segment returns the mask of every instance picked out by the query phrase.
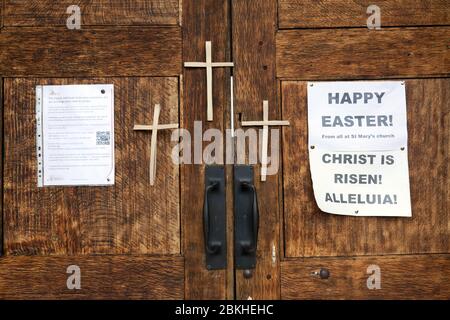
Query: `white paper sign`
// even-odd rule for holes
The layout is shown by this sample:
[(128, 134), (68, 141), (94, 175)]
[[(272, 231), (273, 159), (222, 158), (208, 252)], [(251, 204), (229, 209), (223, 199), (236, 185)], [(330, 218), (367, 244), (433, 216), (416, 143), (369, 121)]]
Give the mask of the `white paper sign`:
[(361, 150), (379, 151), (386, 150), (397, 150), (407, 145), (407, 122), (405, 88), (402, 82), (378, 82), (322, 82), (310, 83), (308, 87), (308, 122), (311, 129), (309, 133), (309, 143), (329, 150), (346, 151), (352, 150), (356, 151)]
[(318, 82), (308, 84), (308, 116), (310, 163), (314, 192), (317, 204), (322, 211), (334, 214), (360, 216), (398, 216), (407, 217), (411, 216), (407, 139), (407, 121), (405, 87), (403, 82), (395, 81), (371, 82)]
[(97, 185), (113, 185), (115, 173), (114, 148), (114, 85), (65, 85), (63, 86), (37, 86), (36, 91), (37, 107), (36, 105), (37, 123), (38, 186), (74, 186)]

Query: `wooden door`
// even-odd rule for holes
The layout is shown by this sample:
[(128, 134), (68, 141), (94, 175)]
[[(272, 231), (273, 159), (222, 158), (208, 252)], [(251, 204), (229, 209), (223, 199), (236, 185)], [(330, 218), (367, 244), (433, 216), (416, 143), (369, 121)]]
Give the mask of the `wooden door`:
[[(155, 103), (162, 105), (161, 122), (176, 123), (193, 133), (194, 121), (202, 122), (205, 127), (224, 129), (230, 94), (230, 70), (220, 69), (213, 74), (215, 110), (214, 122), (206, 122), (206, 78), (203, 69), (183, 69), (183, 61), (205, 61), (205, 40), (214, 42), (213, 60), (230, 61), (230, 6), (228, 1), (201, 0), (191, 1), (168, 0), (124, 1), (77, 1), (81, 15), (81, 29), (69, 30), (66, 26), (72, 1), (19, 1), (1, 0), (0, 67), (3, 118), (2, 215), (3, 233), (0, 237), (3, 243), (0, 260), (0, 298), (23, 298), (156, 299), (225, 299), (234, 297), (234, 284), (232, 259), (225, 270), (207, 271), (205, 262), (202, 218), (205, 165), (175, 165), (171, 158), (174, 145), (170, 131), (161, 131), (158, 136), (158, 166), (155, 186), (149, 184), (150, 133), (133, 132), (133, 125), (151, 123)], [(47, 84), (94, 84), (113, 83), (115, 90), (115, 122), (116, 184), (112, 187), (37, 188), (35, 158), (35, 86)], [(66, 285), (72, 265), (81, 269), (81, 290), (69, 290)], [(232, 224), (231, 205), (227, 212), (228, 226)], [(232, 247), (230, 231), (228, 247)]]
[[(0, 298), (183, 299), (442, 298), (450, 298), (449, 211), (449, 171), (450, 25), (448, 4), (444, 1), (381, 1), (382, 29), (374, 31), (366, 28), (368, 1), (232, 0), (173, 0), (97, 1), (78, 1), (82, 19), (80, 30), (69, 30), (66, 25), (70, 1), (25, 1), (1, 0), (0, 67), (2, 114), (2, 194), (0, 278)], [(409, 219), (337, 217), (320, 212), (313, 197), (308, 164), (307, 142), (306, 81), (402, 79), (406, 81), (410, 143), (409, 152), (413, 217)], [(260, 183), (257, 165), (255, 181), (259, 200), (260, 222), (256, 269), (250, 273), (235, 269), (233, 253), (233, 168), (226, 164), (227, 196), (226, 212), (228, 257), (226, 269), (210, 271), (206, 268), (203, 234), (204, 164), (174, 165), (170, 157), (174, 145), (169, 131), (159, 133), (157, 181), (152, 188), (148, 180), (150, 134), (132, 131), (134, 125), (152, 121), (153, 108), (157, 102), (163, 106), (162, 121), (179, 123), (181, 128), (194, 132), (195, 121), (201, 121), (204, 130), (215, 128), (225, 132), (231, 121), (239, 128), (242, 120), (263, 119), (262, 100), (270, 102), (270, 119), (290, 120), (292, 126), (282, 129), (282, 161), (279, 173)], [(110, 187), (37, 188), (35, 158), (35, 86), (46, 84), (76, 84), (112, 83), (115, 89), (116, 184)], [(206, 119), (207, 85), (204, 68), (182, 68), (185, 61), (205, 61), (205, 41), (212, 41), (212, 61), (234, 61), (234, 68), (213, 69), (214, 122)], [(378, 265), (381, 272), (381, 290), (368, 290), (368, 265)], [(81, 290), (67, 289), (70, 266), (78, 266), (81, 272)], [(230, 75), (234, 77), (234, 116), (230, 111)], [(323, 279), (312, 274), (323, 269), (329, 270), (329, 278)]]
[[(261, 221), (257, 268), (254, 277), (248, 279), (238, 271), (236, 277), (237, 298), (326, 299), (429, 299), (433, 298), (446, 299), (450, 298), (449, 195), (449, 138), (450, 53), (449, 48), (450, 25), (448, 4), (444, 1), (382, 1), (377, 3), (381, 9), (382, 30), (368, 30), (366, 10), (372, 1), (304, 1), (288, 0), (247, 2), (233, 0), (233, 57), (237, 65), (235, 70), (238, 110), (251, 118), (262, 118), (261, 99), (268, 99), (273, 107), (271, 117), (291, 121), (291, 126), (282, 129), (282, 172), (257, 186), (260, 201)], [(413, 218), (365, 218), (337, 216), (321, 212), (315, 203), (309, 167), (307, 131), (307, 81), (336, 81), (401, 79), (406, 81), (409, 136), (409, 156)], [(381, 289), (369, 289), (367, 282), (375, 267), (381, 276)], [(320, 270), (328, 271), (329, 277), (319, 277)]]
[[(181, 168), (173, 163), (171, 156), (173, 145), (170, 132), (160, 132), (158, 142), (158, 166), (155, 186), (149, 184), (149, 158), (150, 134), (132, 131), (135, 124), (151, 124), (154, 105), (161, 104), (161, 123), (180, 123), (181, 127), (188, 127), (193, 119), (201, 121), (204, 113), (191, 113), (194, 90), (203, 91), (202, 76), (194, 71), (183, 78), (182, 55), (194, 61), (204, 59), (204, 45), (194, 25), (181, 26), (183, 7), (179, 0), (155, 1), (100, 1), (95, 5), (90, 1), (77, 1), (81, 12), (81, 29), (69, 30), (66, 25), (70, 1), (15, 1), (3, 0), (0, 7), (2, 20), (0, 39), (0, 71), (3, 96), (3, 136), (2, 213), (2, 248), (0, 260), (0, 299), (82, 298), (97, 299), (177, 299), (197, 297), (226, 298), (226, 271), (206, 272), (202, 259), (201, 221), (197, 214), (201, 209), (199, 189), (190, 188), (192, 180), (201, 181), (202, 167)], [(115, 89), (115, 142), (116, 182), (112, 187), (92, 187), (36, 188), (36, 155), (35, 86), (49, 84), (102, 84), (113, 84)], [(69, 290), (66, 283), (74, 266), (81, 271), (81, 290)], [(185, 13), (201, 19), (205, 4), (194, 8), (193, 3), (185, 3)], [(202, 27), (206, 35), (217, 31), (209, 27)], [(217, 38), (217, 45), (227, 40), (226, 36)], [(187, 82), (198, 87), (185, 89)], [(217, 3), (217, 15), (224, 6)]]

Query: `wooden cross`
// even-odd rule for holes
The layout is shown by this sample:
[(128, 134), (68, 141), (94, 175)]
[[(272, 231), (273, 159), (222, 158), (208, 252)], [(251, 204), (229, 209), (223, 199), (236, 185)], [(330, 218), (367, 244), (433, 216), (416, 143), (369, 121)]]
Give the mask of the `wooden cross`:
[(134, 128), (135, 131), (152, 131), (150, 151), (150, 185), (153, 186), (155, 182), (156, 173), (157, 151), (157, 138), (158, 130), (175, 129), (179, 128), (179, 124), (159, 124), (159, 119), (161, 108), (159, 104), (156, 104), (154, 110), (153, 125), (135, 125)]
[(213, 67), (234, 67), (234, 62), (212, 62), (212, 48), (211, 41), (206, 41), (206, 62), (186, 62), (184, 67), (199, 68), (206, 68), (207, 86), (207, 121), (213, 121), (213, 81), (212, 77), (213, 73)]
[(263, 121), (242, 121), (242, 126), (245, 127), (263, 126), (262, 149), (261, 174), (261, 181), (266, 181), (267, 172), (268, 152), (268, 146), (269, 126), (288, 126), (290, 125), (289, 121), (285, 121), (277, 120), (269, 121), (269, 102), (265, 100), (263, 103)]

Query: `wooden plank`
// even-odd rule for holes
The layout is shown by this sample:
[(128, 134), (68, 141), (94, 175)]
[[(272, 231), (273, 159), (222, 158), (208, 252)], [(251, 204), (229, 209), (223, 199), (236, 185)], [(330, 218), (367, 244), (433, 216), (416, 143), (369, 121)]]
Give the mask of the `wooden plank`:
[[(170, 132), (161, 133), (159, 141), (159, 173), (154, 187), (150, 187), (148, 167), (150, 139), (149, 135), (132, 131), (134, 124), (147, 122), (151, 118), (153, 105), (160, 102), (165, 108), (161, 115), (163, 122), (178, 122), (178, 78), (134, 78), (50, 79), (10, 78), (5, 81), (5, 102), (4, 119), (5, 123), (4, 204), (4, 244), (5, 254), (12, 255), (140, 254), (180, 254), (179, 168), (172, 163)], [(35, 138), (35, 98), (34, 89), (37, 84), (76, 84), (110, 83), (115, 85), (115, 145), (116, 179), (115, 185), (110, 187), (73, 187), (37, 188)]]
[(111, 25), (175, 25), (179, 23), (179, 0), (96, 0), (94, 5), (91, 0), (60, 0), (56, 2), (51, 0), (34, 0), (30, 1), (12, 0), (5, 0), (4, 22), (5, 26), (30, 26), (34, 27), (53, 26), (66, 26), (66, 22), (70, 15), (66, 12), (68, 7), (75, 4), (80, 7), (81, 13), (82, 28), (86, 26)]
[[(183, 258), (174, 256), (153, 257), (145, 256), (98, 256), (24, 257), (8, 257), (0, 259), (0, 299), (56, 299), (60, 300), (69, 299), (121, 299), (125, 300), (144, 299), (148, 300), (171, 299), (179, 300), (184, 298), (184, 285)], [(81, 273), (81, 290), (68, 290), (66, 281), (71, 274), (67, 274), (67, 268), (72, 265), (79, 266)]]
[[(159, 248), (166, 252), (175, 253), (180, 251), (181, 242), (180, 235), (180, 176), (179, 167), (172, 162), (172, 149), (174, 145), (171, 141), (172, 129), (159, 132), (157, 145), (158, 153), (158, 167), (154, 186), (150, 186), (149, 172), (151, 136), (150, 132), (145, 133), (133, 131), (132, 135), (137, 142), (137, 156), (135, 166), (137, 183), (135, 187), (134, 213), (139, 221), (139, 228), (134, 229), (131, 234), (131, 242), (137, 245), (136, 249), (140, 247), (151, 249), (146, 252), (151, 254), (152, 248)], [(137, 112), (135, 111), (133, 124), (139, 124), (152, 123), (155, 104), (161, 104), (160, 123), (179, 123), (179, 83), (177, 78), (161, 79), (155, 79), (150, 83), (144, 79), (137, 79), (137, 92), (139, 99)]]
[[(299, 259), (282, 262), (281, 268), (282, 298), (287, 300), (320, 299), (434, 299), (450, 300), (450, 255), (406, 255), (404, 256), (388, 256), (324, 258)], [(381, 275), (381, 289), (368, 290), (367, 281), (371, 274), (368, 274), (367, 269), (370, 265), (376, 265), (380, 267)], [(323, 268), (330, 270), (330, 277), (326, 280), (310, 274)]]
[(75, 77), (128, 76), (178, 76), (181, 71), (181, 38), (180, 27), (152, 27), (144, 28), (130, 27), (124, 28), (72, 31), (62, 28), (47, 29), (43, 28), (5, 28), (0, 35), (0, 74), (9, 77), (63, 77), (69, 75)]
[[(234, 71), (235, 85), (235, 114), (242, 114), (242, 119), (251, 120), (263, 118), (263, 100), (268, 100), (270, 107), (270, 119), (280, 119), (280, 115), (277, 94), (277, 84), (275, 74), (275, 27), (277, 5), (275, 0), (254, 1), (240, 0), (232, 1), (233, 9), (233, 57), (236, 67)], [(257, 258), (257, 266), (252, 278), (246, 280), (241, 269), (236, 272), (236, 299), (275, 299), (279, 298), (279, 266), (278, 261), (280, 245), (279, 240), (279, 212), (278, 197), (279, 175), (267, 176), (267, 182), (261, 182), (260, 173), (260, 166), (255, 167), (255, 184), (258, 196), (260, 215), (260, 223)]]
[(311, 1), (306, 2), (301, 0), (279, 0), (279, 25), (281, 29), (294, 28), (367, 27), (367, 19), (370, 15), (365, 13), (370, 5), (376, 4), (381, 10), (381, 27), (402, 26), (415, 26), (450, 25), (450, 10), (447, 0), (399, 0), (395, 1), (387, 0), (380, 0), (375, 3), (370, 0), (333, 0)]
[(438, 79), (406, 80), (406, 87), (408, 114), (409, 160), (413, 218), (347, 217), (322, 213), (315, 203), (309, 169), (307, 133), (307, 90), (305, 82), (282, 82), (283, 115), (291, 121), (291, 126), (283, 131), (283, 151), (285, 218), (284, 224), (286, 257), (295, 257), (366, 255), (436, 253), (448, 253), (450, 249), (450, 231), (449, 227), (450, 199), (450, 120), (450, 79)]
[[(234, 283), (227, 283), (227, 270), (207, 271), (205, 261), (205, 252), (203, 231), (204, 165), (195, 165), (185, 164), (181, 166), (182, 178), (182, 207), (184, 238), (186, 299), (225, 299), (227, 295), (227, 286), (232, 288)], [(230, 24), (230, 10), (228, 1), (202, 0), (183, 1), (183, 58), (185, 62), (196, 61), (205, 61), (205, 41), (211, 41), (213, 49), (212, 56), (213, 61), (230, 61), (230, 36), (228, 31)], [(213, 100), (217, 102), (214, 109), (214, 121), (208, 123), (207, 118), (206, 72), (204, 68), (184, 68), (183, 83), (182, 128), (188, 129), (194, 139), (194, 121), (202, 121), (203, 131), (212, 128), (224, 131), (224, 115), (229, 105), (229, 92), (230, 72), (229, 68), (215, 68), (213, 72)], [(216, 150), (217, 154), (225, 151)], [(232, 269), (232, 264), (227, 266)], [(210, 142), (202, 144), (206, 146)], [(233, 250), (229, 246), (227, 250)]]
[(392, 28), (379, 31), (372, 31), (365, 29), (351, 29), (293, 30), (282, 31), (277, 34), (277, 76), (281, 78), (287, 78), (303, 80), (350, 79), (400, 78), (412, 78), (434, 76), (444, 76), (450, 74), (450, 27), (434, 27), (432, 28), (412, 28), (404, 29)]

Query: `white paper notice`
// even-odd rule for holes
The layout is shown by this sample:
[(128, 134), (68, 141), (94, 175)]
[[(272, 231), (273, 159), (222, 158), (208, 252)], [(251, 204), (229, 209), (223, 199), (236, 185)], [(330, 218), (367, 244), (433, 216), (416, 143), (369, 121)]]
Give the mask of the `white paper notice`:
[(317, 82), (308, 84), (308, 116), (310, 163), (314, 193), (318, 206), (322, 211), (334, 214), (360, 216), (392, 216), (411, 217), (411, 209), (407, 141), (407, 121), (405, 87), (404, 83), (399, 81), (373, 81), (368, 82)]
[(37, 132), (38, 166), (39, 170), (38, 183), (39, 187), (48, 186), (74, 186), (97, 185), (113, 185), (115, 173), (114, 148), (114, 85), (65, 85), (63, 86), (38, 86), (36, 90), (37, 106)]

